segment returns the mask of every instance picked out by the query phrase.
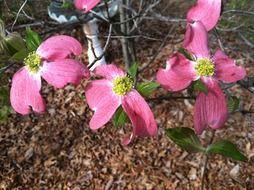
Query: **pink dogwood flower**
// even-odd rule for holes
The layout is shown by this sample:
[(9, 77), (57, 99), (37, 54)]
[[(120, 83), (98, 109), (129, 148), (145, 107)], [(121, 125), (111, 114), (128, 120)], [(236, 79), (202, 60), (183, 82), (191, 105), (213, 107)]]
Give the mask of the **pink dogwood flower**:
[(75, 4), (74, 2), (76, 8), (80, 10), (84, 10), (85, 13), (88, 12), (96, 6), (100, 1), (101, 0), (75, 0)]
[(219, 19), (221, 11), (221, 7), (222, 3), (221, 0), (197, 0), (197, 3), (188, 11), (187, 16), (187, 21), (191, 23), (197, 21), (199, 21), (203, 23), (207, 31), (209, 31), (214, 28), (214, 27), (217, 23)]
[(31, 52), (24, 60), (25, 66), (18, 70), (14, 75), (12, 80), (12, 84), (10, 94), (10, 98), (11, 104), (15, 111), (19, 113), (24, 115), (30, 113), (31, 109), (36, 112), (45, 112), (45, 103), (40, 93), (41, 85), (41, 77), (45, 79), (47, 82), (55, 87), (60, 88), (64, 87), (66, 84), (71, 83), (77, 85), (83, 77), (89, 77), (89, 71), (84, 65), (70, 57), (72, 55), (80, 55), (82, 51), (82, 47), (80, 43), (75, 39), (71, 37), (63, 35), (51, 37), (45, 41), (38, 47), (37, 51)]
[(89, 125), (92, 130), (96, 130), (100, 128), (104, 125), (111, 119), (113, 115), (120, 105), (122, 105), (123, 109), (129, 117), (133, 125), (133, 131), (130, 137), (124, 139), (123, 144), (128, 145), (134, 137), (137, 136), (143, 137), (148, 136), (153, 136), (157, 134), (157, 125), (155, 121), (153, 113), (144, 99), (133, 87), (134, 84), (132, 79), (128, 77), (126, 73), (111, 63), (110, 65), (102, 65), (98, 66), (95, 70), (95, 74), (103, 77), (103, 79), (93, 81), (88, 84), (85, 90), (86, 99), (89, 106), (95, 113), (90, 121)]
[(245, 69), (240, 66), (236, 66), (235, 61), (226, 56), (221, 50), (217, 50), (214, 56), (211, 56), (208, 49), (208, 38), (206, 29), (202, 22), (198, 21), (193, 23), (189, 23), (187, 29), (184, 42), (184, 47), (191, 53), (195, 60), (193, 61), (186, 59), (181, 53), (175, 53), (172, 57), (168, 59), (166, 69), (160, 69), (157, 74), (157, 80), (164, 88), (170, 91), (179, 91), (188, 87), (192, 82), (200, 79), (207, 87), (208, 93), (199, 92), (194, 108), (194, 126), (197, 134), (201, 134), (205, 127), (209, 126), (214, 129), (217, 129), (222, 127), (226, 120), (228, 115), (226, 100), (224, 94), (220, 88), (218, 82), (221, 81), (225, 83), (232, 83), (242, 79), (245, 77), (246, 73)]

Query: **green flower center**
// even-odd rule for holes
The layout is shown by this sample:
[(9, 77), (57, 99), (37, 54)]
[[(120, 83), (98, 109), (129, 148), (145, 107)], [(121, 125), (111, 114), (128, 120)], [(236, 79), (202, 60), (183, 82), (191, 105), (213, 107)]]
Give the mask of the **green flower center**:
[(113, 82), (113, 90), (116, 94), (121, 96), (126, 94), (128, 92), (133, 88), (133, 80), (131, 78), (127, 77), (117, 77)]
[(198, 59), (197, 61), (197, 65), (195, 66), (196, 72), (197, 70), (198, 75), (203, 76), (210, 76), (214, 75), (214, 72), (215, 68), (213, 62), (209, 59), (203, 58), (205, 59)]
[(29, 71), (33, 72), (34, 73), (38, 72), (41, 64), (42, 62), (42, 61), (41, 57), (37, 54), (36, 53), (35, 51), (31, 52), (30, 52), (26, 58), (24, 60), (24, 64), (28, 67)]

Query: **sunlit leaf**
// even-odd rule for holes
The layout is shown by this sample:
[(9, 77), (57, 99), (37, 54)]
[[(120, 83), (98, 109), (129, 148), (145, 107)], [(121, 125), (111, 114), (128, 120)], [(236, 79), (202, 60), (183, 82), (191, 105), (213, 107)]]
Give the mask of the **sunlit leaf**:
[(29, 28), (27, 28), (26, 31), (26, 41), (27, 47), (30, 52), (32, 51), (36, 51), (39, 46), (41, 43), (41, 39), (38, 33), (37, 33), (33, 31)]
[(154, 82), (143, 82), (145, 83), (141, 83), (137, 85), (137, 90), (142, 96), (146, 96), (147, 97), (155, 91), (160, 85), (158, 83)]
[(235, 160), (246, 161), (247, 159), (247, 157), (242, 154), (232, 142), (225, 140), (221, 140), (214, 143), (208, 147), (206, 152), (209, 154), (219, 154), (226, 157), (229, 157)]
[(138, 64), (137, 63), (133, 63), (130, 68), (129, 67), (128, 74), (134, 79), (135, 79), (138, 71)]

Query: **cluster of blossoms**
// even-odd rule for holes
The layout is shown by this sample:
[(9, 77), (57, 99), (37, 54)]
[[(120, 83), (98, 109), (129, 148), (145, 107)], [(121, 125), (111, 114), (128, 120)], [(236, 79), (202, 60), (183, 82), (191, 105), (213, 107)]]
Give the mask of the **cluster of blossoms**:
[(227, 119), (228, 115), (226, 99), (219, 85), (219, 81), (226, 83), (232, 83), (244, 78), (246, 74), (245, 69), (235, 64), (235, 61), (226, 56), (221, 50), (217, 50), (214, 56), (210, 55), (208, 47), (208, 31), (214, 28), (217, 23), (220, 16), (221, 8), (221, 0), (198, 0), (197, 4), (188, 11), (187, 18), (187, 28), (184, 39), (184, 48), (192, 55), (193, 59), (190, 60), (180, 53), (176, 53), (167, 60), (167, 65), (166, 69), (160, 69), (157, 74), (157, 80), (164, 88), (170, 91), (179, 91), (188, 87), (193, 81), (200, 80), (206, 85), (208, 91), (207, 93), (201, 92), (198, 93), (194, 109), (194, 126), (197, 134), (201, 134), (207, 125), (215, 130), (222, 127)]
[[(194, 125), (197, 134), (201, 134), (205, 127), (209, 126), (214, 129), (222, 127), (228, 116), (227, 106), (225, 96), (219, 85), (219, 81), (226, 83), (230, 83), (235, 82), (245, 77), (246, 73), (242, 67), (236, 66), (234, 61), (228, 57), (220, 50), (216, 51), (215, 55), (211, 56), (208, 49), (208, 33), (217, 23), (220, 16), (221, 0), (198, 0), (197, 4), (189, 10), (187, 17), (187, 29), (184, 41), (184, 47), (194, 58), (190, 60), (180, 53), (176, 53), (167, 60), (167, 65), (166, 69), (160, 69), (157, 74), (157, 81), (166, 89), (170, 91), (179, 91), (188, 87), (193, 81), (200, 80), (205, 84), (208, 90), (208, 93), (200, 92), (198, 93), (194, 111)], [(41, 77), (56, 88), (61, 88), (70, 83), (75, 85), (79, 84), (82, 78), (90, 78), (90, 72), (87, 67), (76, 59), (82, 52), (82, 46), (77, 40), (71, 37), (62, 35), (49, 38), (41, 44), (35, 52), (31, 52), (24, 61), (25, 66), (15, 73), (12, 81), (11, 94), (11, 102), (12, 106), (18, 113), (27, 114), (31, 112), (31, 107), (34, 112), (45, 112), (45, 103), (40, 93), (41, 85)], [(101, 77), (101, 79), (90, 81), (85, 89), (85, 94), (87, 103), (94, 113), (89, 125), (92, 130), (96, 130), (104, 126), (112, 117), (118, 108), (121, 106), (128, 116), (133, 126), (133, 131), (131, 135), (122, 142), (128, 145), (134, 137), (156, 136), (158, 128), (152, 112), (149, 106), (144, 99), (134, 87), (134, 80), (125, 72), (113, 64), (108, 65), (100, 65), (93, 71), (93, 75)], [(100, 0), (75, 0), (76, 8), (86, 12), (90, 10), (100, 2)]]
[[(39, 46), (36, 52), (31, 52), (24, 61), (25, 66), (15, 73), (12, 81), (11, 96), (11, 103), (13, 108), (18, 112), (22, 114), (27, 114), (31, 112), (30, 107), (36, 112), (45, 112), (45, 104), (43, 99), (40, 94), (41, 84), (41, 76), (50, 84), (57, 88), (61, 88), (70, 83), (75, 85), (79, 84), (82, 78), (88, 78), (91, 74), (85, 65), (70, 57), (74, 55), (80, 55), (82, 51), (82, 48), (79, 42), (73, 38), (68, 36), (60, 35), (48, 39)], [(97, 67), (94, 73), (95, 75), (104, 77), (106, 79), (96, 80), (89, 83), (85, 90), (86, 99), (89, 106), (95, 113), (89, 124), (91, 129), (96, 130), (100, 128), (110, 120), (117, 108), (121, 105), (126, 113), (127, 113), (133, 125), (133, 134), (128, 138), (124, 139), (123, 143), (127, 144), (136, 136), (154, 136), (157, 132), (157, 126), (152, 112), (142, 96), (133, 88), (134, 86), (133, 80), (124, 72), (114, 65), (102, 65)]]

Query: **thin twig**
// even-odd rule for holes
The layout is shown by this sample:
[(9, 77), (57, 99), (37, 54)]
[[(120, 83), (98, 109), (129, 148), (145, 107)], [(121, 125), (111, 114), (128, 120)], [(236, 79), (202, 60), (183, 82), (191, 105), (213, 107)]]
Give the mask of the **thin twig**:
[(23, 4), (21, 6), (19, 10), (13, 23), (11, 29), (12, 32), (13, 30), (13, 28), (17, 21), (20, 13), (26, 4), (28, 0), (25, 0)]
[[(123, 38), (125, 37), (121, 38), (121, 42), (122, 46), (123, 56), (126, 70), (128, 70), (131, 64), (129, 55), (128, 46), (128, 42), (127, 38)], [(121, 4), (119, 9), (120, 15), (120, 21), (122, 24), (120, 25), (122, 34), (125, 36), (127, 36), (127, 28), (126, 23), (123, 23), (123, 22), (126, 18), (126, 12), (123, 7), (123, 6), (125, 3), (125, 1), (123, 0), (121, 0)]]
[(254, 12), (242, 10), (226, 10), (228, 11), (224, 11), (223, 14), (232, 13), (246, 15), (250, 16), (254, 16)]
[(222, 42), (221, 41), (218, 30), (215, 28), (214, 31), (216, 37), (220, 47), (223, 52), (225, 52), (225, 50)]
[[(147, 67), (148, 68), (149, 65), (153, 63), (161, 51), (161, 50), (165, 45), (169, 36), (170, 36), (173, 31), (174, 29), (175, 31), (175, 27), (173, 26), (172, 26), (169, 31), (167, 35), (166, 35), (157, 51), (154, 55), (152, 59), (145, 65), (140, 69), (140, 72), (144, 71)], [(172, 40), (174, 37), (173, 35)]]
[(195, 97), (191, 96), (173, 96), (169, 95), (171, 96), (161, 96), (153, 98), (149, 98), (145, 100), (150, 101), (161, 101), (166, 100), (167, 101), (171, 100), (184, 99), (195, 99)]
[(9, 68), (13, 65), (15, 64), (15, 62), (11, 62), (11, 63), (6, 66), (5, 66), (1, 68), (0, 69), (0, 74), (7, 70)]

